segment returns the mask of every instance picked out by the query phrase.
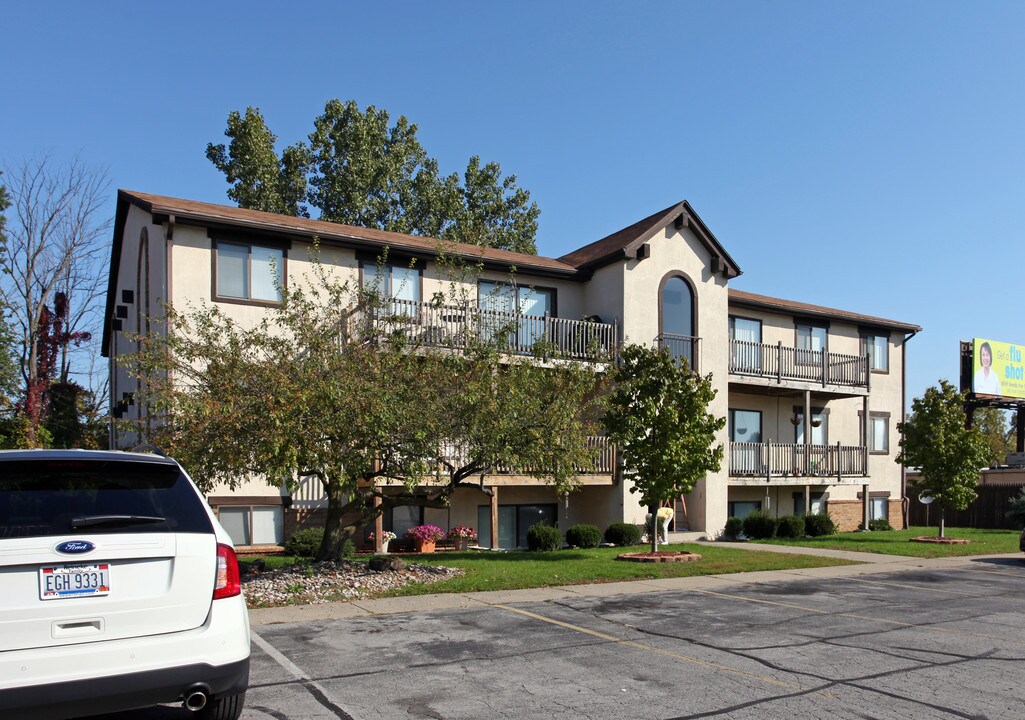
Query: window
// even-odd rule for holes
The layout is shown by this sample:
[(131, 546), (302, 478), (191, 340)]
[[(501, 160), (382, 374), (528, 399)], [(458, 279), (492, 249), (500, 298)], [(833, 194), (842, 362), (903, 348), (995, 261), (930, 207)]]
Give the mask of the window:
[(218, 513), (220, 523), (228, 533), (235, 545), (272, 545), (281, 544), (284, 540), (284, 527), (283, 508), (279, 506), (220, 506)]
[(734, 475), (750, 476), (763, 474), (761, 458), (761, 448), (756, 444), (761, 442), (761, 413), (757, 411), (730, 409), (729, 414), (730, 464), (730, 472)]
[(421, 297), (421, 273), (418, 268), (405, 265), (384, 265), (376, 263), (365, 262), (361, 263), (363, 288), (374, 293), (380, 298), (394, 301), (389, 306), (389, 312), (398, 315), (416, 315)]
[(889, 338), (888, 334), (863, 333), (861, 337), (861, 353), (863, 357), (868, 353), (870, 368), (873, 372), (887, 373), (889, 368)]
[[(527, 533), (530, 527), (540, 524), (556, 527), (558, 518), (557, 504), (546, 504), (516, 505), (498, 505), (498, 548), (513, 549), (527, 546)], [(489, 505), (479, 505), (477, 523), (479, 545), (488, 547), (492, 546), (491, 537), (491, 518)]]
[(267, 302), (280, 302), (285, 253), (282, 249), (224, 242), (216, 242), (216, 281), (215, 294), (216, 298)]
[(827, 349), (828, 330), (825, 326), (799, 323), (796, 326), (796, 337), (797, 347), (799, 350), (808, 351), (812, 353), (817, 353)]
[(662, 347), (667, 348), (674, 360), (687, 359), (690, 369), (696, 369), (695, 346), (694, 298), (690, 283), (680, 275), (670, 275), (663, 279), (660, 291), (659, 302), (660, 333), (662, 340)]
[(743, 518), (752, 512), (756, 511), (761, 509), (761, 501), (728, 501), (728, 516)]
[(510, 343), (515, 343), (517, 349), (529, 351), (537, 341), (548, 336), (547, 319), (555, 314), (555, 293), (553, 289), (509, 285), (491, 281), (481, 281), (478, 285), (478, 306), (488, 314), (482, 319), (484, 340), (492, 340), (507, 329), (511, 332), (515, 326), (516, 337), (509, 336)]
[(730, 440), (734, 442), (755, 443), (761, 442), (761, 412), (747, 410), (731, 409), (729, 413), (729, 432)]
[(888, 497), (870, 497), (870, 520), (888, 520)]
[[(870, 412), (869, 419), (869, 431), (868, 448), (870, 453), (877, 454), (889, 454), (889, 413), (876, 413)], [(861, 439), (864, 444), (864, 431), (862, 427)], [(861, 412), (858, 417), (863, 417)]]
[[(827, 495), (823, 492), (812, 492), (810, 495), (811, 499), (810, 504), (810, 514), (821, 514), (825, 512)], [(794, 514), (802, 517), (805, 513), (805, 499), (803, 491), (793, 493), (794, 503)]]
[(731, 342), (730, 370), (734, 372), (757, 372), (761, 370), (762, 365), (760, 344), (762, 340), (762, 324), (760, 320), (737, 317), (729, 317), (729, 334)]
[[(812, 408), (812, 423), (811, 445), (828, 445), (828, 411), (821, 408)], [(795, 427), (795, 442), (798, 444), (804, 444), (804, 434), (805, 426), (803, 414), (803, 409), (795, 408), (795, 416), (798, 421)]]

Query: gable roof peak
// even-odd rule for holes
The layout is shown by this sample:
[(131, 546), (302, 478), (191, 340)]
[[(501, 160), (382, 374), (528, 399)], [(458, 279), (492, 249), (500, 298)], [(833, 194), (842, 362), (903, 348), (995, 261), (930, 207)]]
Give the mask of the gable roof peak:
[(728, 279), (742, 274), (740, 268), (707, 227), (687, 200), (682, 200), (635, 223), (563, 256), (557, 259), (585, 272), (621, 260), (638, 258), (639, 249), (672, 221), (677, 229), (689, 228), (710, 254), (713, 272), (721, 273)]

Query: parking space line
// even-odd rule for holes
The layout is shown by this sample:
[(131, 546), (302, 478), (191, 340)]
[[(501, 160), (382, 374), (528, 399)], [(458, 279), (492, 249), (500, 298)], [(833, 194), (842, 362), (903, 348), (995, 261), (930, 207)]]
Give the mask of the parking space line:
[(1007, 636), (996, 636), (959, 630), (954, 628), (948, 628), (927, 624), (918, 624), (846, 612), (838, 612), (777, 601), (773, 601), (699, 589), (689, 589), (690, 592), (700, 593), (724, 598), (793, 609), (823, 615), (843, 617), (909, 628), (916, 628), (950, 634), (955, 634), (991, 640), (1007, 641)]
[(353, 716), (343, 709), (330, 699), (326, 691), (298, 666), (288, 658), (281, 653), (268, 642), (251, 629), (251, 636), (252, 642), (277, 663), (307, 690), (321, 706), (333, 713), (340, 720), (355, 720)]
[[(719, 671), (741, 676), (792, 691), (809, 692), (808, 688), (776, 679), (771, 677), (696, 658), (642, 643), (623, 639), (584, 627), (551, 618), (519, 608), (498, 604), (491, 607), (499, 608), (543, 622), (625, 646), (650, 652), (698, 665), (711, 670)], [(816, 694), (835, 699), (835, 695), (825, 691), (809, 691)]]
[(837, 579), (857, 583), (861, 583), (906, 589), (917, 590), (924, 590), (937, 593), (957, 595), (967, 597), (978, 597), (980, 593), (965, 592), (938, 588), (926, 585), (913, 585), (901, 583), (865, 579), (858, 577), (850, 577), (846, 578), (835, 578)]

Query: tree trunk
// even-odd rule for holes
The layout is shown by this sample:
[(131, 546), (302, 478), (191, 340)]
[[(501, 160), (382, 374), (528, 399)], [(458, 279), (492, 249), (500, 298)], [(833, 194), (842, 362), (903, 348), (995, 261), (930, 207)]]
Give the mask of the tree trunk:
[(945, 538), (945, 508), (940, 506), (939, 527), (939, 538)]
[(342, 521), (348, 500), (340, 482), (323, 480), (323, 484), (328, 501), (327, 515), (322, 542), (315, 559), (321, 561), (334, 561), (339, 559), (345, 542), (351, 535), (350, 528), (344, 526)]
[(659, 505), (657, 502), (649, 504), (648, 509), (651, 519), (652, 532), (650, 534), (651, 552), (655, 554), (658, 550), (658, 542), (659, 528), (658, 511)]

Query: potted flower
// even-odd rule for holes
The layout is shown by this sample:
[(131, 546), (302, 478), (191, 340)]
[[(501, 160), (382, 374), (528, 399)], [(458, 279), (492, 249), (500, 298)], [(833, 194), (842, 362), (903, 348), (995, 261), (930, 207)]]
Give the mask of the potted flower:
[(467, 550), (469, 543), (476, 540), (478, 536), (475, 530), (471, 527), (459, 525), (449, 530), (448, 538), (455, 543), (456, 549), (460, 551)]
[(419, 525), (411, 528), (405, 532), (405, 537), (414, 541), (416, 547), (416, 551), (422, 553), (434, 553), (436, 542), (444, 538), (446, 534), (439, 527), (432, 525)]
[[(388, 552), (388, 546), (390, 541), (396, 539), (396, 534), (390, 531), (383, 531), (381, 534), (381, 552), (387, 554)], [(370, 532), (369, 539), (372, 541), (376, 540), (374, 532)]]

